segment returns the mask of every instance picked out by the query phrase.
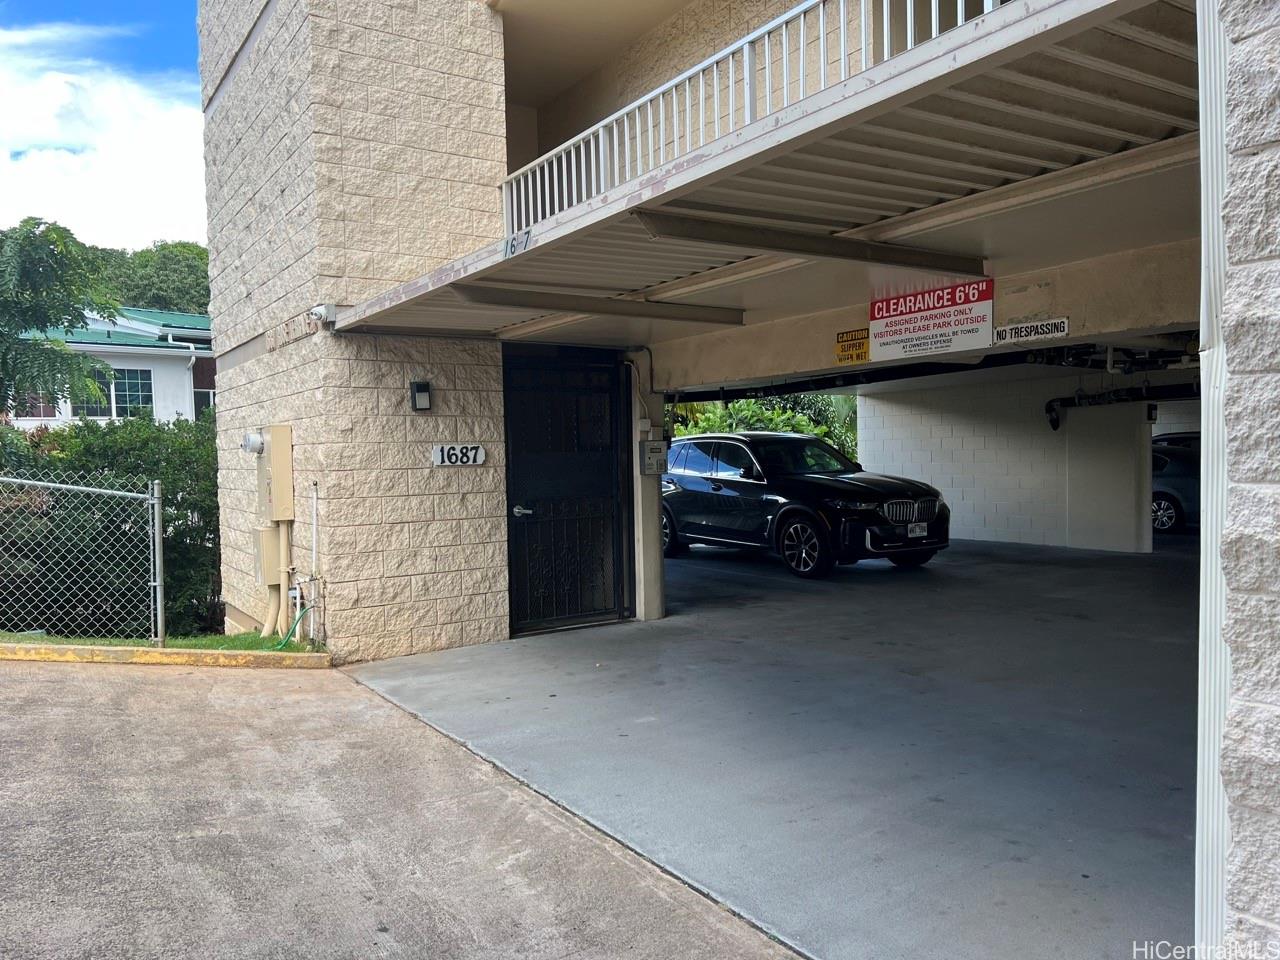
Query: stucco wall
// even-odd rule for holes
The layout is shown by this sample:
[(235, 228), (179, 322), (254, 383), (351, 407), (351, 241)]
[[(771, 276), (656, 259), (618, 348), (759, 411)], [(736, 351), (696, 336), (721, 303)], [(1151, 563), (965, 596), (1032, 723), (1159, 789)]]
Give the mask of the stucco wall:
[(1227, 617), (1224, 634), (1232, 655), (1232, 689), (1221, 768), (1230, 806), (1232, 845), (1228, 863), (1229, 938), (1239, 941), (1280, 941), (1280, 430), (1280, 230), (1280, 5), (1266, 0), (1222, 0), (1220, 11), (1229, 39), (1227, 106), (1228, 183), (1223, 212), (1228, 256), (1223, 322), (1229, 376), (1226, 400), (1229, 500), (1222, 554), (1228, 588)]
[[(192, 372), (189, 368), (190, 356), (186, 352), (163, 355), (158, 352), (132, 354), (119, 351), (103, 351), (85, 350), (84, 352), (116, 369), (142, 369), (151, 371), (153, 402), (152, 412), (156, 420), (168, 422), (180, 417), (189, 420), (194, 419), (194, 404)], [(57, 405), (58, 417), (52, 418), (14, 417), (13, 424), (21, 429), (32, 429), (43, 424), (66, 423), (74, 421), (71, 402), (64, 400)]]
[[(318, 0), (201, 0), (200, 21), (204, 88), (218, 92), (206, 107), (206, 160), (210, 218), (211, 315), (219, 364), (219, 475), (225, 591), (234, 627), (262, 617), (267, 594), (252, 581), (252, 529), (256, 525), (253, 462), (237, 448), (245, 431), (274, 422), (294, 425), (297, 506), (293, 547), (299, 572), (309, 572), (311, 482), (318, 482), (320, 571), (326, 580), (325, 619), (331, 649), (341, 661), (504, 637), (507, 629), (500, 359), (497, 345), (445, 339), (331, 335), (306, 324), (305, 315), (317, 303), (354, 303), (483, 245), (501, 235), (499, 183), (505, 171), (501, 19), (479, 0), (434, 0), (430, 2)], [(455, 472), (429, 468), (430, 443), (456, 440), (485, 443), (488, 466)], [(430, 415), (409, 412), (407, 383), (431, 380), (438, 399)]]

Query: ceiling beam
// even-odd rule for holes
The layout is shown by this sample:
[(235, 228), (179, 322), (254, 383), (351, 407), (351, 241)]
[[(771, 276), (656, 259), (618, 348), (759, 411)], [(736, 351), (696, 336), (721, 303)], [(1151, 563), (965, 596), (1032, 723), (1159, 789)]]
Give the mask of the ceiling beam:
[(1197, 46), (1193, 43), (1187, 43), (1129, 23), (1122, 20), (1117, 20), (1099, 27), (1103, 32), (1141, 44), (1190, 62), (1197, 62), (1198, 58)]
[(935, 95), (943, 99), (964, 103), (988, 110), (993, 110), (1053, 125), (1065, 127), (1127, 143), (1144, 145), (1156, 142), (1156, 138), (1117, 127), (1103, 125), (1055, 112), (970, 93), (956, 88)]
[(1148, 73), (1125, 64), (1117, 63), (1104, 58), (1062, 46), (1052, 46), (1042, 51), (1044, 55), (1086, 70), (1157, 90), (1193, 102), (1198, 102), (1198, 88)]
[(1017, 85), (1053, 96), (1074, 100), (1107, 110), (1129, 114), (1185, 131), (1198, 130), (1198, 121), (1134, 102), (1091, 92), (1080, 88), (1005, 68), (997, 68), (989, 71), (988, 76), (993, 79)]
[(637, 210), (632, 213), (654, 239), (694, 241), (761, 252), (779, 253), (812, 259), (862, 262), (921, 269), (960, 275), (985, 276), (983, 258), (843, 237), (752, 226), (645, 210)]
[(928, 124), (945, 126), (989, 137), (1001, 138), (1057, 152), (1089, 157), (1095, 159), (1108, 155), (1108, 151), (1072, 142), (1035, 135), (1012, 129), (1005, 125), (992, 125), (968, 120), (919, 108), (905, 107), (899, 111), (903, 115), (922, 120)]
[(479, 283), (455, 283), (451, 289), (465, 302), (480, 305), (552, 313), (568, 313), (595, 316), (611, 316), (728, 325), (743, 325), (745, 313), (739, 309), (675, 303), (593, 297), (508, 286), (495, 286)]

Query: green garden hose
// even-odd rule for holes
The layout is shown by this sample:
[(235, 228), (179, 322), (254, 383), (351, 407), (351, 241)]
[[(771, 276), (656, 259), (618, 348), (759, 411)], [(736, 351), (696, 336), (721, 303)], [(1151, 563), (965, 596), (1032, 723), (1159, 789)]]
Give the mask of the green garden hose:
[(300, 610), (291, 627), (278, 644), (270, 649), (277, 651), (282, 650), (290, 641), (294, 635), (303, 617), (310, 611), (314, 609), (314, 605), (309, 606), (303, 606)]

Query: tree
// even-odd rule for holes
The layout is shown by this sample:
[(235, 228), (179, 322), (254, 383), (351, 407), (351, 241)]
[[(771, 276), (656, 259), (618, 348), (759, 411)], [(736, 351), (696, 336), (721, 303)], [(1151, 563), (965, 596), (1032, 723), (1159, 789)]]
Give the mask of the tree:
[(149, 247), (128, 255), (128, 264), (120, 279), (119, 295), (121, 303), (131, 306), (198, 314), (207, 313), (209, 300), (208, 253), (204, 246), (189, 242), (158, 242)]
[(92, 312), (108, 320), (115, 318), (117, 304), (104, 284), (95, 256), (66, 227), (29, 217), (12, 228), (0, 231), (0, 418), (36, 398), (60, 399), (93, 397), (101, 400), (101, 391), (91, 374), (102, 365), (88, 356), (71, 352), (55, 334), (87, 327), (86, 313)]
[(209, 299), (208, 252), (202, 245), (189, 242), (156, 242), (150, 247), (132, 252), (113, 248), (90, 247), (91, 254), (106, 286), (120, 303), (127, 306), (201, 314), (207, 313)]
[(803, 393), (768, 398), (735, 400), (729, 403), (709, 402), (676, 404), (671, 408), (676, 436), (714, 432), (734, 432), (746, 430), (761, 430), (806, 433), (821, 437), (852, 458), (856, 458), (856, 397), (817, 393)]

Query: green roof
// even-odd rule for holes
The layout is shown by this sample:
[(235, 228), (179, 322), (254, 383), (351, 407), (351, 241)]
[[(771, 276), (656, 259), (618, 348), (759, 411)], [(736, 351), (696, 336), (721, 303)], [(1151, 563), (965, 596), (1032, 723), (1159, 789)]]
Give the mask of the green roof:
[(121, 316), (137, 322), (150, 324), (165, 328), (210, 331), (210, 318), (205, 315), (183, 313), (171, 311), (155, 310), (124, 306), (117, 311)]
[[(76, 329), (68, 331), (60, 330), (44, 333), (31, 332), (23, 335), (25, 339), (46, 339), (60, 341), (70, 344), (133, 347), (141, 347), (189, 352), (192, 345), (187, 343), (172, 343), (150, 336), (114, 330), (92, 329)], [(196, 351), (205, 351), (209, 349), (207, 344), (195, 344)]]

